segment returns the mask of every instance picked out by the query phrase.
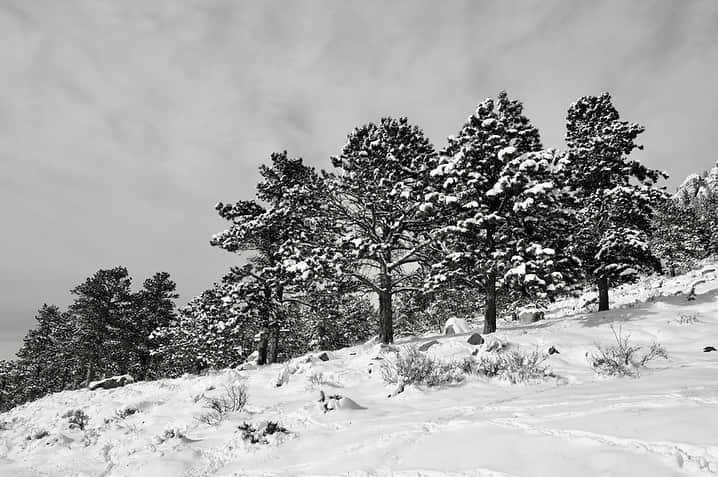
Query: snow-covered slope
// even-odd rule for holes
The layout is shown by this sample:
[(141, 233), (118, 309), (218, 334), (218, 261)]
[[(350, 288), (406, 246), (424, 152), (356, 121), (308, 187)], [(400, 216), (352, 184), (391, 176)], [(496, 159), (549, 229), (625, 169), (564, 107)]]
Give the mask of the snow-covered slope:
[[(718, 346), (718, 276), (708, 270), (670, 279), (654, 277), (613, 292), (614, 311), (587, 314), (580, 310), (582, 299), (560, 302), (544, 320), (530, 325), (507, 324), (496, 334), (516, 348), (545, 351), (553, 344), (560, 352), (548, 358), (553, 373), (559, 376), (540, 383), (513, 385), (501, 381), (475, 377), (457, 385), (428, 389), (411, 386), (393, 399), (386, 396), (393, 388), (382, 383), (378, 345), (368, 344), (331, 353), (331, 360), (297, 359), (290, 366), (274, 365), (247, 371), (225, 370), (212, 375), (134, 384), (111, 390), (62, 392), (22, 406), (0, 416), (0, 476), (131, 476), (364, 475), (425, 476), (454, 475), (489, 476), (641, 476), (718, 475), (718, 352), (703, 352), (704, 345)], [(637, 344), (663, 343), (670, 359), (651, 362), (638, 378), (599, 378), (587, 365), (585, 353), (595, 349), (594, 344), (612, 342), (611, 325), (620, 325)], [(249, 393), (248, 407), (214, 427), (195, 419), (203, 413), (201, 396), (221, 394), (224, 385), (245, 383)], [(268, 444), (247, 444), (237, 427), (244, 422), (276, 420), (293, 433), (271, 439)], [(462, 334), (443, 338), (427, 352), (445, 359), (465, 358), (475, 349)], [(324, 413), (317, 404), (318, 390), (349, 397), (367, 409), (342, 409)], [(67, 412), (80, 409), (90, 418), (83, 430), (69, 427)], [(685, 293), (698, 278), (706, 279), (695, 287), (696, 299), (688, 302)], [(400, 344), (425, 342), (438, 337), (400, 339)], [(275, 386), (280, 373), (289, 379), (282, 387)], [(123, 418), (122, 411), (130, 408), (138, 411)]]

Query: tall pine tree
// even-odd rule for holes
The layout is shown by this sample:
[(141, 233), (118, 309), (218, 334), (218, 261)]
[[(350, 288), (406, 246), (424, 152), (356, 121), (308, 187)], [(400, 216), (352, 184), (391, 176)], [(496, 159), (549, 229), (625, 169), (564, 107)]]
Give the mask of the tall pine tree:
[(554, 293), (574, 279), (575, 260), (565, 252), (572, 238), (570, 225), (573, 218), (567, 204), (569, 197), (562, 180), (566, 173), (566, 162), (563, 156), (552, 151), (543, 151), (538, 131), (523, 114), (522, 103), (509, 99), (505, 92), (501, 92), (496, 101), (488, 99), (480, 103), (456, 137), (450, 137), (448, 146), (442, 151), (440, 163), (431, 173), (442, 182), (425, 196), (427, 203), (422, 207), (429, 212), (436, 210), (447, 219), (440, 231), (442, 260), (433, 267), (430, 283), (434, 286), (453, 284), (483, 291), (485, 295), (484, 333), (496, 331), (497, 295), (500, 291), (512, 289), (534, 299), (544, 299), (548, 293)]
[(420, 210), (426, 185), (431, 179), (429, 173), (436, 163), (436, 152), (419, 127), (410, 124), (406, 118), (384, 118), (378, 123), (369, 123), (351, 132), (341, 154), (331, 159), (337, 173), (324, 175), (327, 191), (323, 205), (313, 223), (331, 232), (324, 242), (318, 243), (296, 241), (284, 248), (294, 253), (289, 261), (299, 268), (306, 268), (310, 276), (318, 269), (328, 272), (335, 271), (333, 278), (344, 283), (353, 282), (359, 291), (375, 294), (379, 304), (379, 332), (382, 343), (392, 343), (394, 338), (393, 315), (393, 299), (396, 295), (417, 288), (410, 283), (433, 240), (431, 236), (433, 221)]
[(68, 309), (77, 329), (74, 346), (77, 354), (84, 364), (86, 381), (91, 381), (100, 373), (128, 372), (129, 358), (123, 353), (126, 351), (122, 337), (127, 326), (127, 318), (132, 308), (131, 279), (125, 266), (100, 270), (70, 292), (77, 297)]
[(271, 165), (259, 168), (262, 179), (257, 186), (257, 198), (266, 206), (254, 201), (240, 201), (234, 204), (217, 204), (216, 209), (221, 217), (231, 222), (230, 227), (212, 238), (211, 244), (231, 252), (247, 252), (251, 254), (247, 266), (233, 270), (225, 280), (234, 281), (235, 289), (230, 298), (251, 303), (261, 308), (262, 312), (257, 314), (259, 329), (257, 338), (258, 364), (276, 362), (281, 344), (280, 334), (286, 318), (288, 306), (301, 298), (302, 281), (296, 278), (303, 275), (308, 278), (308, 271), (302, 267), (286, 266), (282, 247), (290, 241), (313, 242), (324, 233), (322, 228), (309, 226), (305, 219), (309, 215), (317, 215), (313, 210), (320, 207), (324, 189), (322, 181), (314, 169), (305, 165), (301, 159), (289, 157), (286, 152), (271, 155)]
[(609, 285), (633, 280), (641, 270), (660, 270), (660, 262), (650, 249), (649, 242), (654, 205), (664, 197), (664, 192), (656, 187), (656, 182), (666, 174), (648, 168), (628, 156), (636, 149), (643, 149), (635, 140), (646, 129), (639, 124), (622, 121), (607, 92), (599, 96), (586, 96), (573, 103), (568, 110), (566, 140), (569, 150), (573, 184), (579, 204), (579, 224), (576, 235), (575, 250), (583, 262), (587, 275), (597, 284), (599, 292), (599, 310), (607, 310), (609, 306)]
[(153, 331), (161, 327), (166, 327), (176, 317), (174, 301), (180, 296), (176, 293), (176, 285), (167, 272), (159, 272), (144, 281), (142, 289), (133, 295), (134, 308), (129, 330), (132, 352), (137, 356), (136, 373), (140, 379), (147, 379), (159, 364), (153, 357), (159, 345), (158, 340), (152, 340), (150, 337)]

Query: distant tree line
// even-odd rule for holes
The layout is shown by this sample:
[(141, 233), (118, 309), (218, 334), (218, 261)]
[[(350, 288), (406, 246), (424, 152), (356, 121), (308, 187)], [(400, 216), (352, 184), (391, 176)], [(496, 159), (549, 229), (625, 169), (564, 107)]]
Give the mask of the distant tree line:
[(163, 364), (154, 354), (160, 343), (151, 339), (151, 332), (159, 326), (168, 326), (175, 317), (176, 286), (167, 273), (161, 272), (144, 281), (142, 288), (136, 292), (131, 291), (131, 279), (126, 268), (118, 267), (107, 270), (100, 270), (70, 291), (76, 297), (66, 312), (53, 305), (44, 305), (36, 314), (36, 326), (26, 334), (15, 361), (0, 361), (0, 409), (5, 410), (23, 402), (35, 399), (47, 393), (76, 388), (98, 377), (129, 373), (140, 379), (150, 379), (164, 375)]
[(259, 365), (277, 362), (313, 349), (337, 349), (377, 336), (380, 343), (392, 343), (395, 333), (417, 333), (436, 328), (450, 315), (483, 320), (485, 334), (496, 331), (497, 316), (527, 305), (541, 306), (559, 296), (592, 287), (597, 291), (599, 310), (609, 309), (609, 288), (637, 279), (638, 274), (685, 266), (718, 250), (718, 197), (708, 197), (699, 205), (684, 207), (672, 202), (657, 181), (668, 176), (631, 158), (644, 127), (621, 119), (608, 94), (583, 97), (569, 106), (566, 121), (566, 150), (544, 149), (539, 132), (524, 113), (522, 104), (504, 93), (481, 102), (444, 148), (438, 151), (420, 129), (405, 118), (386, 118), (353, 129), (339, 154), (330, 158), (334, 171), (319, 171), (284, 152), (274, 153), (261, 168), (256, 199), (216, 205), (216, 211), (230, 225), (211, 239), (210, 245), (245, 256), (245, 265), (233, 268), (218, 282), (177, 311), (175, 285), (164, 272), (145, 281), (141, 290), (132, 293), (126, 268), (101, 270), (71, 291), (76, 298), (66, 312), (48, 304), (38, 311), (36, 327), (28, 333), (16, 361), (0, 362), (0, 408), (5, 409), (50, 392), (73, 388), (102, 375), (129, 373), (140, 379), (151, 379), (241, 364), (252, 354)]

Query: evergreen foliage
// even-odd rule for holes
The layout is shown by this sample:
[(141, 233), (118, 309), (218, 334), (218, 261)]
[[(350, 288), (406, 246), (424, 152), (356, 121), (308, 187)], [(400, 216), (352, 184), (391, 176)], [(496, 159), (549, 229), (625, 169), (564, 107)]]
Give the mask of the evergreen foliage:
[(438, 209), (447, 220), (439, 232), (444, 257), (433, 266), (430, 284), (435, 287), (450, 283), (480, 290), (486, 295), (484, 333), (496, 331), (497, 291), (504, 289), (520, 290), (523, 295), (541, 299), (562, 289), (573, 280), (576, 260), (565, 251), (572, 239), (571, 233), (572, 213), (567, 207), (570, 197), (562, 181), (566, 174), (566, 162), (563, 156), (553, 151), (542, 151), (538, 131), (523, 114), (523, 105), (501, 92), (496, 101), (488, 99), (480, 103), (456, 137), (450, 137), (448, 147), (442, 151), (439, 165), (432, 171), (432, 175), (442, 180), (441, 186), (426, 194), (425, 209)]
[(320, 242), (292, 242), (286, 247), (295, 266), (307, 269), (310, 278), (316, 268), (332, 274), (333, 279), (343, 283), (353, 283), (356, 291), (373, 293), (379, 301), (379, 334), (382, 342), (390, 343), (394, 340), (393, 301), (396, 295), (417, 288), (406, 284), (414, 277), (427, 249), (432, 242), (431, 232), (434, 222), (421, 208), (425, 186), (431, 179), (430, 173), (436, 162), (436, 152), (419, 127), (410, 124), (406, 118), (382, 118), (379, 123), (369, 123), (351, 132), (340, 154), (331, 158), (337, 173), (324, 175), (326, 190), (323, 207), (317, 210), (315, 225), (330, 225), (324, 229), (331, 233)]
[(646, 129), (641, 125), (622, 121), (607, 92), (597, 96), (584, 96), (570, 106), (568, 111), (566, 141), (568, 146), (572, 175), (571, 182), (578, 201), (578, 225), (573, 248), (583, 262), (585, 271), (592, 281), (599, 285), (599, 310), (608, 310), (608, 289), (610, 285), (634, 280), (640, 271), (660, 270), (660, 262), (649, 247), (651, 224), (655, 204), (660, 202), (666, 195), (656, 185), (658, 180), (667, 176), (662, 172), (648, 168), (636, 160), (629, 159), (630, 153), (643, 147), (635, 142), (637, 138)]
[(222, 218), (231, 222), (230, 228), (212, 237), (211, 244), (232, 252), (250, 252), (251, 256), (246, 266), (232, 270), (225, 280), (234, 286), (227, 298), (239, 303), (245, 302), (256, 304), (254, 315), (258, 321), (257, 349), (259, 354), (258, 363), (276, 362), (280, 351), (280, 331), (286, 323), (288, 308), (302, 294), (303, 280), (310, 278), (311, 271), (304, 267), (286, 265), (282, 247), (290, 241), (313, 242), (321, 239), (323, 232), (320, 228), (308, 226), (305, 217), (315, 214), (323, 195), (323, 183), (314, 169), (303, 164), (302, 159), (289, 157), (286, 152), (271, 155), (271, 166), (261, 166), (260, 171), (263, 180), (257, 185), (257, 198), (268, 205), (264, 207), (253, 201), (240, 201), (232, 205), (217, 204), (216, 208)]

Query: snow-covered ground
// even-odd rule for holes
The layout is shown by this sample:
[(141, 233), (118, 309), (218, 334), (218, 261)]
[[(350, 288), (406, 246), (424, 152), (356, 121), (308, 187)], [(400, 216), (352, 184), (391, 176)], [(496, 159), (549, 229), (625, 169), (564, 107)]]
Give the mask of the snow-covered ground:
[[(718, 475), (718, 352), (702, 352), (706, 345), (718, 346), (718, 276), (709, 272), (696, 288), (696, 299), (688, 302), (685, 293), (701, 271), (672, 279), (650, 278), (612, 293), (612, 312), (583, 313), (580, 299), (559, 302), (543, 321), (528, 325), (501, 323), (497, 335), (518, 349), (546, 351), (553, 344), (560, 352), (547, 359), (556, 377), (539, 383), (514, 385), (495, 379), (473, 377), (460, 384), (428, 389), (411, 386), (394, 398), (387, 397), (393, 388), (381, 380), (378, 345), (368, 344), (335, 352), (328, 361), (300, 359), (293, 361), (286, 384), (275, 386), (285, 365), (274, 365), (255, 370), (225, 370), (212, 375), (134, 384), (111, 390), (62, 392), (22, 406), (0, 416), (0, 476), (220, 476), (351, 475), (436, 476), (443, 475), (488, 476), (635, 476)], [(652, 361), (638, 378), (598, 377), (587, 364), (586, 352), (595, 351), (595, 343), (610, 344), (613, 340), (610, 325), (621, 326), (637, 344), (663, 343), (670, 359)], [(224, 385), (245, 383), (249, 394), (248, 407), (214, 427), (196, 420), (203, 412), (201, 395), (220, 395)], [(272, 436), (268, 444), (247, 444), (237, 427), (245, 421), (256, 424), (268, 420), (277, 421), (293, 433), (287, 436)], [(447, 360), (469, 356), (474, 349), (465, 335), (443, 337), (427, 352)], [(322, 411), (317, 402), (319, 390), (349, 397), (367, 409)], [(84, 430), (70, 427), (65, 413), (80, 409), (90, 418)], [(399, 340), (399, 344), (428, 342), (436, 335)], [(123, 418), (117, 414), (128, 407), (138, 411)], [(312, 384), (310, 377), (322, 373), (322, 384)]]

